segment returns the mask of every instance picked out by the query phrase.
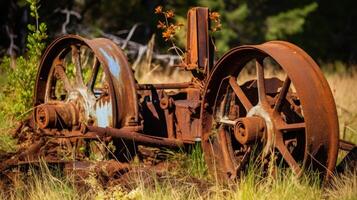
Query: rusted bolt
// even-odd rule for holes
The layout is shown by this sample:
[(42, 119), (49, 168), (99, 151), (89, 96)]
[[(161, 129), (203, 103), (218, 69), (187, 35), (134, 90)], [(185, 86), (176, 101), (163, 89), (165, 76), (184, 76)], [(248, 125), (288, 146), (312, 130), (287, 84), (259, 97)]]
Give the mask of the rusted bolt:
[(162, 109), (166, 109), (171, 108), (172, 104), (172, 99), (171, 101), (169, 97), (165, 97), (161, 99), (160, 102), (160, 106)]

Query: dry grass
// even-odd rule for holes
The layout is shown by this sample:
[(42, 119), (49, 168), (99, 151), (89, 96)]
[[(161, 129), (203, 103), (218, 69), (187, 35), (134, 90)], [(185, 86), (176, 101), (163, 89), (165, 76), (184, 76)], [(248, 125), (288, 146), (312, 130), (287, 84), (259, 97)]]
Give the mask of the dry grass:
[(353, 200), (357, 199), (357, 172), (351, 173), (353, 172), (346, 174), (339, 177), (334, 177), (333, 182), (332, 180), (332, 185), (330, 188), (326, 189), (325, 197), (330, 199), (349, 200)]
[(356, 89), (357, 81), (357, 71), (356, 71), (346, 74), (347, 73), (339, 74), (326, 74), (327, 79), (329, 83), (334, 96), (337, 108), (340, 128), (341, 138), (357, 143), (357, 87)]
[(275, 178), (268, 177), (262, 178), (258, 170), (250, 170), (246, 176), (237, 182), (226, 185), (223, 185), (211, 180), (201, 181), (201, 183), (191, 177), (187, 174), (174, 175), (174, 172), (168, 172), (164, 175), (159, 176), (149, 171), (143, 171), (131, 172), (130, 176), (132, 180), (130, 189), (125, 188), (121, 185), (112, 186), (108, 188), (103, 188), (94, 177), (87, 178), (86, 182), (89, 187), (84, 191), (78, 191), (70, 179), (61, 178), (44, 165), (40, 171), (30, 170), (30, 176), (18, 183), (9, 193), (0, 192), (0, 199), (27, 199), (32, 200), (43, 199), (47, 200), (58, 199), (102, 199), (149, 200), (154, 199), (171, 200), (181, 200), (210, 199), (214, 200), (225, 199), (251, 200), (260, 199), (341, 199), (357, 199), (357, 174), (350, 174), (339, 177), (335, 177), (331, 186), (325, 187), (321, 187), (318, 180), (311, 178), (313, 175), (303, 177), (298, 179), (289, 171), (282, 172)]

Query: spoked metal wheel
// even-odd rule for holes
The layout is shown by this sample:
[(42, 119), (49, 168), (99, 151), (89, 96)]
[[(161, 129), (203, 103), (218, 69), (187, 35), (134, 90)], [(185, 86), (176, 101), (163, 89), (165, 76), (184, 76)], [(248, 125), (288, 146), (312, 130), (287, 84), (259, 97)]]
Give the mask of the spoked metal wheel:
[[(83, 123), (93, 125), (104, 127), (108, 126), (112, 127), (116, 126), (117, 113), (115, 107), (115, 95), (110, 75), (105, 73), (101, 62), (90, 47), (82, 41), (78, 40), (70, 43), (58, 50), (58, 53), (55, 57), (47, 75), (47, 82), (45, 88), (41, 88), (44, 93), (43, 102), (45, 104), (36, 111), (37, 122), (41, 122), (41, 118), (44, 123), (38, 123), (41, 128), (45, 128), (50, 125), (51, 121), (64, 124), (53, 125), (59, 128), (72, 128), (71, 125)], [(70, 119), (57, 120), (46, 117), (47, 113), (54, 107), (54, 110), (60, 110), (62, 106), (65, 109), (71, 106), (73, 115), (61, 115)]]
[[(275, 161), (276, 165), (285, 168), (290, 168), (295, 174), (300, 175), (304, 170), (309, 169), (320, 172), (328, 177), (334, 169), (336, 162), (338, 147), (338, 126), (336, 109), (332, 94), (328, 85), (317, 65), (303, 50), (287, 42), (274, 41), (260, 45), (239, 47), (226, 54), (217, 64), (206, 85), (202, 113), (202, 130), (203, 138), (202, 145), (207, 163), (212, 172), (222, 179), (235, 178), (247, 167), (249, 158), (263, 165), (271, 160)], [(244, 72), (250, 66), (254, 66), (250, 73), (255, 75), (249, 80), (242, 81)], [(274, 66), (277, 77), (267, 77), (269, 65)]]
[(136, 100), (135, 82), (130, 68), (124, 54), (114, 43), (109, 40), (101, 38), (90, 40), (74, 35), (68, 35), (57, 39), (48, 47), (41, 61), (40, 68), (37, 78), (35, 92), (35, 119), (39, 127), (43, 129), (51, 129), (75, 131), (79, 129), (81, 125), (118, 128), (138, 121), (137, 109), (137, 105), (128, 103)]

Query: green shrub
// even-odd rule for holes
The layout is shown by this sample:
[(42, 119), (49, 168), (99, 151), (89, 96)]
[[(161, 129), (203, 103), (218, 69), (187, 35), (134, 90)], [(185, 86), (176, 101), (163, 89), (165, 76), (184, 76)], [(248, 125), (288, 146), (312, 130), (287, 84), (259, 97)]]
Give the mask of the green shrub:
[(30, 15), (35, 19), (35, 24), (29, 24), (28, 29), (29, 33), (27, 37), (27, 43), (26, 45), (27, 49), (26, 54), (15, 59), (16, 66), (10, 67), (11, 59), (8, 57), (3, 58), (0, 65), (1, 69), (4, 73), (4, 77), (1, 78), (4, 83), (4, 85), (0, 91), (1, 92), (0, 99), (0, 106), (3, 110), (0, 113), (2, 115), (7, 115), (7, 118), (22, 118), (32, 106), (33, 102), (33, 94), (38, 64), (40, 59), (41, 54), (45, 47), (45, 40), (47, 37), (47, 28), (45, 23), (39, 23), (38, 7), (39, 0), (27, 0), (30, 8)]
[(0, 68), (1, 73), (0, 80), (1, 84), (0, 91), (0, 138), (0, 151), (4, 151), (8, 152), (15, 151), (16, 147), (16, 141), (10, 136), (9, 131), (11, 127), (15, 124), (15, 121), (26, 117), (33, 106), (33, 94), (37, 70), (41, 54), (45, 47), (45, 40), (47, 37), (47, 28), (45, 23), (39, 23), (38, 7), (39, 0), (26, 0), (30, 8), (30, 15), (34, 18), (35, 24), (29, 24), (28, 27), (27, 45), (26, 43), (27, 50), (25, 54), (16, 58), (15, 65), (10, 64), (15, 62), (9, 57), (5, 57), (1, 59)]

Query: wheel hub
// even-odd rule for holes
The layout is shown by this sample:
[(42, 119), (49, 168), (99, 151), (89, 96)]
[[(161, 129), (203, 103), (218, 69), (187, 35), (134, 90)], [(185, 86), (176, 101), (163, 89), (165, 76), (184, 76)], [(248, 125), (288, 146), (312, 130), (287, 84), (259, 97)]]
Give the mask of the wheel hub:
[(235, 126), (234, 131), (234, 135), (237, 140), (242, 144), (250, 144), (255, 142), (259, 142), (263, 137), (266, 129), (266, 124), (263, 118), (255, 116), (251, 116), (253, 117), (247, 117), (238, 119)]
[(264, 121), (265, 126), (264, 137), (264, 141), (265, 143), (263, 151), (263, 155), (267, 155), (274, 147), (275, 139), (275, 129), (273, 117), (273, 113), (266, 110), (269, 110), (269, 108), (264, 108), (269, 106), (268, 105), (264, 106), (263, 106), (260, 104), (259, 104), (255, 106), (247, 113), (247, 118), (254, 117), (258, 117), (262, 120)]
[(96, 103), (96, 99), (94, 95), (85, 87), (80, 87), (80, 86), (76, 88), (76, 89), (69, 93), (68, 99), (67, 102), (72, 102), (76, 105), (77, 109), (78, 109), (80, 122), (89, 123), (93, 122), (94, 121), (93, 116), (95, 116), (95, 110), (94, 108)]
[(47, 128), (71, 128), (76, 125), (78, 125), (79, 120), (78, 111), (76, 107), (72, 102), (66, 103), (61, 102), (58, 102), (54, 103), (42, 104), (35, 109), (35, 118), (36, 122), (39, 127), (44, 129)]

